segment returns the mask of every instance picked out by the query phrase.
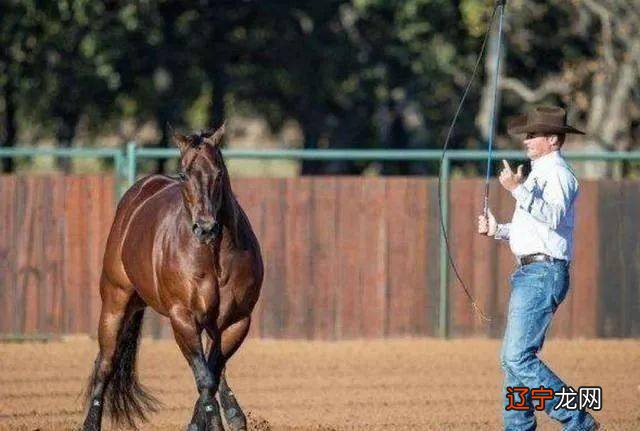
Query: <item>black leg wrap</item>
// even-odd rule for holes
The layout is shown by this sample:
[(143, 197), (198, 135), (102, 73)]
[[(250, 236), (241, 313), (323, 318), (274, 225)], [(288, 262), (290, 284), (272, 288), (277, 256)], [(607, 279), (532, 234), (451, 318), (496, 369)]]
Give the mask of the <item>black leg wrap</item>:
[(204, 410), (202, 408), (202, 403), (198, 400), (197, 400), (194, 407), (194, 410), (191, 422), (188, 428), (188, 431), (206, 431), (206, 419), (204, 414)]
[(206, 418), (206, 422), (207, 426), (206, 431), (224, 431), (222, 424), (219, 408), (216, 401), (214, 400), (210, 403), (204, 403), (203, 406), (204, 414)]
[(246, 418), (235, 397), (232, 391), (228, 388), (220, 392), (220, 396), (221, 406), (227, 423), (231, 429), (231, 431), (241, 431), (247, 429)]
[(101, 400), (95, 399), (92, 401), (85, 420), (83, 426), (82, 431), (101, 431), (101, 423), (103, 406)]

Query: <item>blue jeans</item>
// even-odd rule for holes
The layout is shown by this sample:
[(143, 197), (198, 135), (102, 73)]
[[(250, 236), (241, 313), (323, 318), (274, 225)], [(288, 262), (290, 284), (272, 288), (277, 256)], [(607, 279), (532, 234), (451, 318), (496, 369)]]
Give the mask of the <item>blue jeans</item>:
[[(561, 262), (535, 262), (518, 268), (511, 276), (511, 291), (507, 322), (501, 354), (501, 361), (505, 376), (503, 391), (504, 406), (503, 411), (504, 426), (506, 431), (531, 431), (536, 429), (536, 420), (533, 410), (504, 410), (507, 405), (507, 387), (550, 388), (555, 392), (567, 385), (537, 357), (537, 353), (542, 347), (546, 333), (555, 312), (566, 296), (569, 288), (569, 271), (568, 264)], [(590, 430), (595, 422), (592, 416), (584, 411), (574, 411), (563, 409), (553, 410), (560, 398), (556, 397), (545, 403), (545, 410), (548, 415), (562, 424), (564, 430), (577, 431)], [(528, 405), (533, 408), (530, 396), (528, 396)], [(515, 401), (520, 401), (517, 394)]]

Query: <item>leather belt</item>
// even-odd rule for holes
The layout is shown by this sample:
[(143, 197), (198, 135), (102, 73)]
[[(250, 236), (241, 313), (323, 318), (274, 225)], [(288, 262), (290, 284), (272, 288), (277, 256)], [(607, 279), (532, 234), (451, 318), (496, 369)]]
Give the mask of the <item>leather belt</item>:
[(542, 253), (533, 254), (522, 256), (517, 259), (520, 266), (527, 265), (536, 262), (566, 262), (566, 260), (560, 259), (555, 258)]

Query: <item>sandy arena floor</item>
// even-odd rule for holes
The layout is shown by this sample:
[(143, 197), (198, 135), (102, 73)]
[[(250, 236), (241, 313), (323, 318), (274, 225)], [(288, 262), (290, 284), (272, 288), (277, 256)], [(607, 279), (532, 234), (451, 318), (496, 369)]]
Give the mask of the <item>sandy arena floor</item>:
[[(252, 429), (269, 430), (499, 430), (501, 425), (500, 410), (501, 373), (498, 364), (499, 340), (473, 340), (450, 341), (430, 340), (357, 341), (335, 343), (249, 340), (229, 365), (228, 377), (231, 385), (250, 418)], [(0, 430), (69, 430), (77, 428), (82, 419), (82, 408), (78, 395), (86, 381), (96, 350), (96, 342), (85, 338), (42, 344), (0, 344)], [(640, 430), (640, 342), (633, 340), (607, 341), (552, 341), (545, 346), (543, 356), (561, 376), (573, 385), (599, 385), (603, 387), (603, 410), (597, 414), (605, 430)], [(144, 430), (183, 430), (190, 416), (196, 394), (190, 371), (173, 341), (144, 340), (141, 347), (140, 366), (141, 380), (166, 404), (162, 412), (152, 415)], [(559, 426), (542, 414), (538, 418), (540, 430), (559, 430)]]

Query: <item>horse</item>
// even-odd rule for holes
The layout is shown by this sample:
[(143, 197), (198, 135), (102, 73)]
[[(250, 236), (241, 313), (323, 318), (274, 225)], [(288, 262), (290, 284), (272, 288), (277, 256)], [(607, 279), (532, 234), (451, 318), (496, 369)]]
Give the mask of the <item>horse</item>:
[[(160, 403), (140, 384), (136, 371), (136, 359), (143, 317), (146, 306), (169, 318), (176, 342), (192, 370), (199, 394), (188, 431), (224, 431), (220, 408), (215, 396), (217, 392), (227, 425), (232, 430), (246, 430), (246, 418), (227, 382), (225, 375), (226, 363), (242, 344), (250, 328), (251, 313), (259, 297), (264, 271), (260, 247), (248, 218), (232, 192), (229, 175), (220, 148), (225, 131), (223, 126), (216, 130), (187, 135), (173, 133), (172, 141), (179, 148), (181, 172), (177, 178), (161, 175), (150, 175), (139, 180), (127, 190), (119, 203), (106, 245), (100, 281), (101, 309), (98, 332), (99, 350), (86, 391), (87, 411), (82, 431), (100, 431), (104, 405), (115, 426), (128, 425), (135, 429), (138, 421), (147, 421), (147, 413), (157, 411)], [(208, 352), (203, 346), (203, 333), (211, 340)]]

